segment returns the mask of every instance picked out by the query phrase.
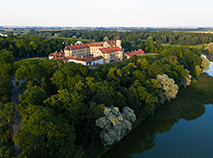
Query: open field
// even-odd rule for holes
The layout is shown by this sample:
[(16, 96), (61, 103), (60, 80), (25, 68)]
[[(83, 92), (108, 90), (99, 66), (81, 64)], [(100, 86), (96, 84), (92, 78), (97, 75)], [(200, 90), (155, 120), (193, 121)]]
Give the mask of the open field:
[(194, 46), (185, 46), (177, 44), (172, 45), (169, 43), (165, 43), (161, 45), (165, 46), (178, 47), (186, 47), (195, 48), (202, 49), (203, 48), (203, 44), (199, 44)]

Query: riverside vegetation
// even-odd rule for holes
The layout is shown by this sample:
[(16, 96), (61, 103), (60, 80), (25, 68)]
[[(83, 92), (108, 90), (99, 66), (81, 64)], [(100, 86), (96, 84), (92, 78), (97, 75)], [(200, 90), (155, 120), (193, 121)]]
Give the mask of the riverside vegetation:
[[(202, 60), (200, 49), (188, 48), (166, 47), (157, 56), (133, 56), (128, 60), (113, 64), (101, 65), (97, 69), (91, 70), (87, 67), (79, 64), (71, 63), (64, 64), (60, 61), (44, 60), (33, 61), (25, 59), (14, 63), (13, 53), (4, 49), (0, 50), (1, 72), (1, 90), (6, 92), (0, 94), (2, 104), (0, 110), (1, 116), (1, 133), (7, 133), (0, 136), (1, 142), (1, 154), (5, 157), (12, 157), (14, 153), (13, 141), (22, 148), (22, 152), (18, 157), (80, 157), (91, 156), (96, 150), (101, 148), (101, 140), (99, 136), (102, 129), (96, 125), (96, 120), (104, 116), (104, 110), (112, 105), (121, 109), (127, 107), (131, 108), (140, 121), (145, 114), (152, 115), (154, 119), (162, 118), (162, 113), (169, 120), (163, 107), (171, 107), (167, 105), (172, 104), (173, 109), (185, 109), (174, 114), (170, 119), (176, 119), (182, 117), (195, 117), (203, 112), (202, 103), (202, 96), (207, 91), (201, 88), (196, 90), (198, 98), (201, 103), (191, 104), (189, 98), (176, 103), (186, 107), (175, 106), (172, 101), (170, 104), (169, 101), (177, 96), (176, 101), (183, 92), (188, 90), (183, 88), (193, 80), (193, 86), (196, 80), (203, 80), (209, 78), (200, 74), (202, 70), (207, 68), (203, 67), (209, 64), (202, 63), (207, 60)], [(14, 110), (16, 105), (10, 102), (10, 91), (12, 88), (11, 80), (13, 76), (17, 76), (17, 81), (23, 80), (21, 87), (24, 92), (19, 97), (21, 103), (16, 107), (22, 117), (22, 124), (20, 132), (12, 139), (10, 124), (14, 122), (13, 117)], [(162, 108), (161, 112), (154, 113), (157, 107)], [(126, 123), (128, 130), (131, 124)], [(165, 81), (170, 81), (166, 86)], [(180, 89), (181, 93), (176, 93)], [(208, 86), (209, 82), (204, 84)], [(193, 94), (191, 100), (192, 102)]]

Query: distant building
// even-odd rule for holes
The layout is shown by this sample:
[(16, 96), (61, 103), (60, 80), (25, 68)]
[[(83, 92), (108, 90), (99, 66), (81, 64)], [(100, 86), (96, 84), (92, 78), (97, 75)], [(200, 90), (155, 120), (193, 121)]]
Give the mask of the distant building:
[(7, 37), (9, 35), (5, 35), (1, 33), (0, 32), (0, 36), (3, 37)]
[(101, 56), (104, 58), (104, 62), (107, 63), (108, 63), (112, 61), (122, 60), (123, 58), (123, 52), (121, 44), (121, 40), (119, 34), (118, 35), (116, 38), (116, 42), (115, 40), (111, 40), (103, 42), (98, 43), (80, 44), (72, 45), (68, 45), (68, 43), (66, 43), (66, 47), (64, 49), (65, 55), (68, 59), (71, 56), (79, 57), (83, 58), (96, 57)]
[(62, 60), (65, 62), (71, 62), (80, 63), (84, 65), (92, 65), (108, 63), (115, 61), (119, 61), (124, 59), (122, 58), (129, 58), (133, 55), (137, 55), (144, 54), (145, 52), (141, 50), (134, 51), (123, 54), (123, 49), (121, 45), (121, 40), (119, 34), (118, 35), (115, 40), (111, 40), (103, 42), (97, 43), (82, 44), (78, 40), (75, 45), (68, 45), (67, 41), (64, 50), (64, 52), (60, 52), (50, 53), (49, 55), (49, 59), (58, 60)]
[(100, 48), (103, 48), (103, 43), (89, 43), (88, 45), (90, 48), (90, 55), (93, 55), (95, 51), (96, 51)]
[(89, 56), (90, 54), (90, 46), (89, 48), (88, 44), (73, 45), (69, 45), (68, 47), (68, 43), (66, 43), (66, 47), (64, 49), (65, 55), (66, 57), (73, 56)]
[(93, 54), (94, 57), (99, 56), (103, 56), (104, 60), (104, 63), (109, 63), (113, 61), (123, 60), (123, 53), (122, 49), (117, 46), (113, 45), (115, 46), (104, 48), (100, 48), (96, 51)]
[(77, 45), (84, 44), (80, 41), (78, 41), (74, 44)]
[(64, 52), (53, 52), (55, 53), (51, 53), (48, 55), (49, 61), (50, 59), (55, 60), (62, 60), (65, 64), (67, 62), (67, 58), (64, 54)]
[(70, 56), (67, 62), (71, 62), (80, 63), (83, 65), (100, 65), (104, 64), (104, 61), (102, 56), (93, 57), (89, 58), (80, 57)]
[(131, 56), (136, 55), (141, 55), (146, 53), (142, 50), (140, 49), (136, 51), (127, 52), (124, 54), (124, 58), (129, 59)]

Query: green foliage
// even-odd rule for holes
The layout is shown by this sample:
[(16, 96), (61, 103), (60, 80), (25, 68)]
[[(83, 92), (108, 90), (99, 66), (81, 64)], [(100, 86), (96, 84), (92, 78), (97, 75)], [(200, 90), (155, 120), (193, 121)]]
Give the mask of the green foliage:
[(3, 142), (3, 140), (7, 141), (7, 144), (11, 146), (13, 145), (12, 137), (11, 126), (8, 124), (2, 124), (0, 127), (0, 142), (2, 140)]
[(54, 112), (52, 109), (44, 108), (45, 109), (38, 110), (31, 115), (27, 123), (23, 123), (20, 130), (19, 134), (15, 135), (14, 140), (15, 143), (20, 145), (18, 146), (23, 148), (22, 149), (22, 153), (19, 155), (23, 156), (25, 155), (32, 158), (37, 157), (71, 157), (74, 152), (75, 145), (74, 144), (75, 139), (74, 128), (68, 124), (68, 122), (63, 118), (59, 116), (55, 116)]
[[(159, 105), (158, 96), (163, 93), (164, 98), (169, 100), (175, 97), (167, 94), (177, 91), (177, 86), (171, 86), (168, 80), (168, 87), (174, 90), (161, 89), (159, 83), (156, 79), (159, 74), (165, 74), (179, 85), (183, 84), (183, 79), (186, 79), (184, 86), (189, 84), (190, 76), (185, 69), (188, 69), (193, 77), (198, 77), (201, 72), (200, 66), (204, 68), (203, 62), (200, 58), (201, 50), (187, 47), (163, 47), (162, 43), (168, 42), (174, 44), (194, 45), (212, 40), (211, 35), (194, 34), (178, 32), (168, 32), (164, 31), (154, 32), (141, 31), (121, 32), (122, 44), (126, 52), (141, 48), (147, 52), (158, 53), (157, 55), (133, 56), (128, 60), (110, 64), (98, 66), (96, 70), (91, 70), (81, 64), (69, 63), (64, 64), (62, 61), (44, 60), (33, 61), (27, 60), (22, 60), (14, 63), (14, 57), (20, 57), (47, 56), (50, 52), (63, 50), (62, 40), (58, 39), (47, 39), (36, 36), (36, 34), (46, 37), (54, 36), (65, 37), (75, 37), (68, 41), (69, 43), (75, 43), (77, 39), (94, 39), (101, 42), (105, 36), (110, 40), (114, 40), (117, 35), (116, 31), (107, 31), (67, 30), (56, 32), (47, 31), (39, 32), (31, 29), (30, 35), (17, 36), (12, 36), (2, 39), (0, 36), (0, 80), (1, 78), (0, 86), (1, 90), (0, 95), (1, 103), (1, 119), (4, 123), (0, 131), (1, 135), (1, 139), (8, 140), (11, 144), (11, 131), (8, 125), (13, 122), (13, 105), (9, 103), (11, 94), (12, 84), (11, 80), (15, 73), (17, 80), (23, 80), (22, 88), (24, 91), (23, 95), (18, 96), (21, 103), (18, 107), (18, 111), (22, 117), (22, 125), (20, 133), (13, 138), (24, 149), (20, 156), (35, 157), (85, 157), (83, 149), (95, 145), (100, 141), (98, 137), (100, 130), (95, 124), (95, 120), (103, 116), (104, 106), (116, 106), (120, 108), (127, 106), (131, 107), (137, 115), (149, 114), (153, 114), (157, 105)], [(191, 109), (185, 108), (184, 115)], [(77, 146), (75, 149), (74, 140), (76, 145), (83, 145), (83, 147)], [(194, 114), (192, 109), (190, 116)], [(179, 110), (179, 107), (173, 109)], [(115, 119), (112, 123), (116, 123)]]
[(59, 70), (55, 72), (50, 80), (60, 89), (70, 88), (74, 87), (74, 85), (78, 82), (82, 80), (83, 81), (85, 76), (87, 76), (89, 71), (88, 67), (85, 66), (81, 64), (76, 64), (72, 62), (71, 62), (64, 64)]
[(6, 123), (10, 124), (14, 123), (15, 120), (14, 115), (15, 110), (16, 106), (16, 104), (12, 102), (3, 104), (4, 103), (0, 102), (0, 122), (2, 123)]
[(92, 101), (97, 103), (98, 104), (105, 104), (105, 106), (109, 106), (114, 105), (114, 92), (115, 94), (113, 87), (106, 81), (101, 81), (103, 82), (98, 82), (94, 83), (94, 84), (91, 91), (92, 99)]
[(19, 101), (22, 101), (21, 106), (26, 107), (28, 105), (43, 105), (43, 102), (46, 98), (46, 94), (44, 89), (38, 86), (33, 86), (31, 82), (29, 81), (27, 85), (27, 89), (23, 92), (23, 95), (20, 94), (19, 97)]
[(0, 50), (0, 60), (1, 62), (10, 63), (8, 64), (12, 65), (14, 61), (14, 57), (12, 52), (5, 49), (1, 49), (3, 50)]
[(202, 56), (201, 59), (201, 67), (203, 70), (204, 71), (208, 71), (210, 68), (210, 63), (208, 59)]
[(202, 70), (199, 65), (196, 65), (195, 68), (195, 74), (196, 76), (200, 76), (200, 75), (202, 71)]
[(14, 146), (12, 146), (8, 145), (8, 142), (4, 140), (0, 140), (0, 157), (3, 158), (15, 158), (14, 154), (15, 150)]
[(10, 100), (11, 94), (10, 89), (11, 91), (13, 87), (11, 79), (11, 75), (10, 77), (7, 73), (6, 75), (0, 74), (0, 90), (1, 88), (0, 95), (0, 101), (4, 103), (10, 102), (11, 98)]
[(57, 116), (61, 116), (67, 120), (68, 120), (70, 124), (79, 124), (79, 121), (85, 118), (84, 114), (83, 116), (85, 107), (83, 100), (83, 96), (75, 91), (74, 92), (70, 92), (66, 89), (63, 90), (59, 90), (58, 93), (59, 94), (53, 95), (51, 97), (44, 101), (45, 106), (54, 110)]

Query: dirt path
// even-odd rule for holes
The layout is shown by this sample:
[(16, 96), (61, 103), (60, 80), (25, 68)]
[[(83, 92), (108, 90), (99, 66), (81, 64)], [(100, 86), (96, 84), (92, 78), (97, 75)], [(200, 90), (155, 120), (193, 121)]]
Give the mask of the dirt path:
[[(21, 84), (24, 81), (20, 82), (19, 86), (16, 86), (15, 81), (15, 79), (12, 80), (14, 88), (14, 89), (11, 90), (12, 95), (11, 98), (12, 102), (15, 102), (16, 104), (20, 104), (19, 100), (18, 99), (19, 94), (23, 94), (23, 91), (20, 89), (19, 88)], [(18, 133), (19, 129), (20, 131), (21, 121), (21, 116), (17, 115), (19, 114), (18, 111), (16, 111), (14, 116), (17, 120), (12, 126), (12, 136), (13, 136)], [(15, 146), (15, 155), (17, 155), (22, 151), (20, 150), (22, 149), (18, 148), (18, 144), (13, 145)]]

